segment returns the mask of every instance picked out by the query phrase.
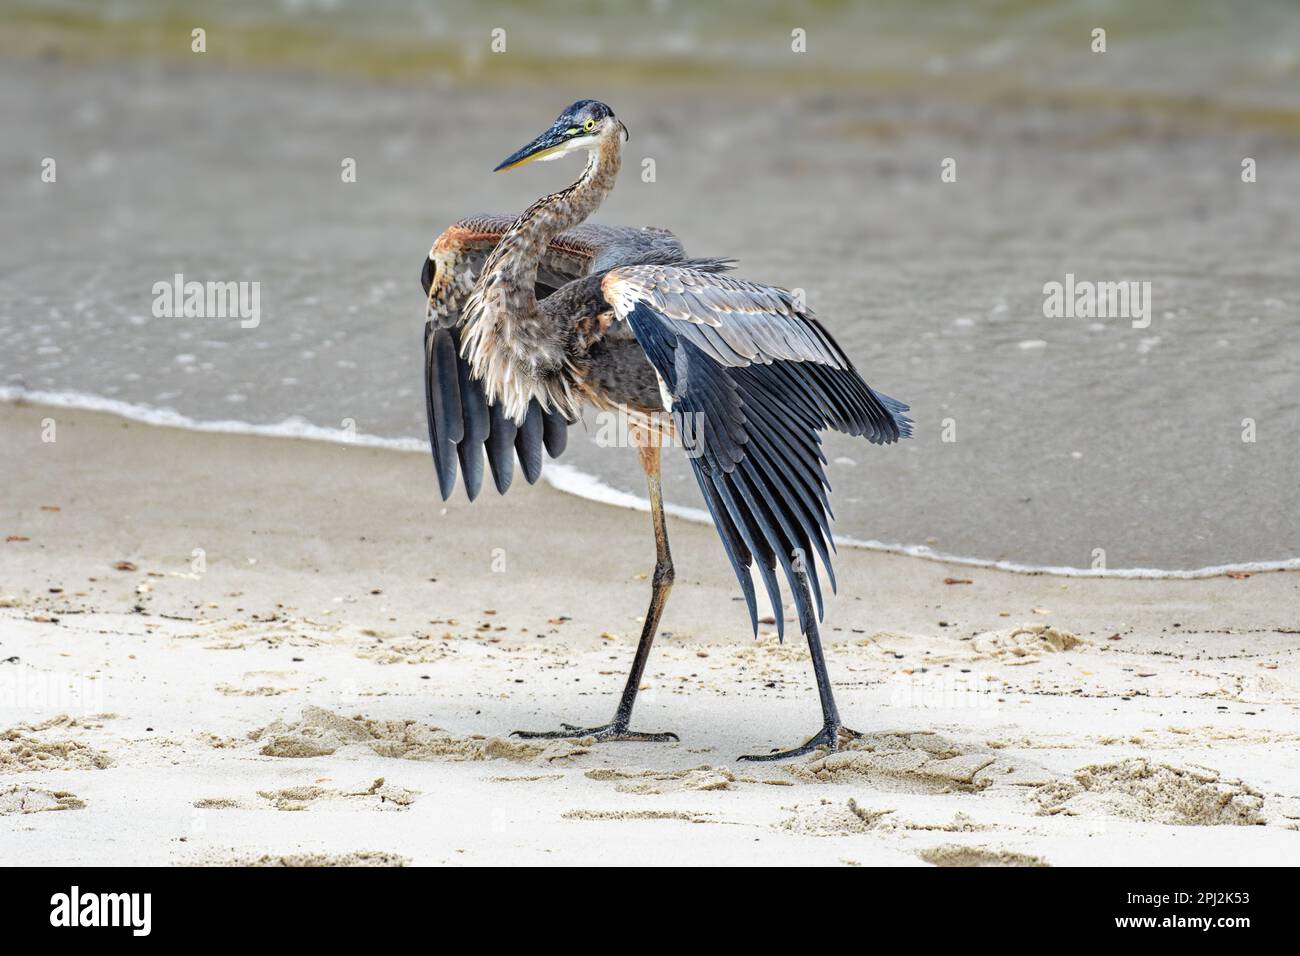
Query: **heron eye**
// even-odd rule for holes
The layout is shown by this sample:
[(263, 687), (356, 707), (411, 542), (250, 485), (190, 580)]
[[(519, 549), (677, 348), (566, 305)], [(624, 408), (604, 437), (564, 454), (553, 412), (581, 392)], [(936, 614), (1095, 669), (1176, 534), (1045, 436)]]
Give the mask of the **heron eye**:
[(592, 130), (595, 125), (594, 119), (588, 118), (584, 124), (584, 129), (588, 131)]

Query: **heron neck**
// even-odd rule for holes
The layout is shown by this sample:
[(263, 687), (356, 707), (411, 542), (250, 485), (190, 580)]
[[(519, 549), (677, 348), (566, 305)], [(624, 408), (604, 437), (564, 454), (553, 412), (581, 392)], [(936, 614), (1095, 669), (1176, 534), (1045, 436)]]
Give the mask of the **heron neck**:
[(563, 231), (587, 219), (612, 188), (620, 165), (621, 142), (616, 133), (594, 150), (582, 175), (571, 186), (535, 201), (505, 233), (481, 269), (478, 282), (466, 304), (462, 354), (469, 360), (472, 376), (482, 382), (490, 400), (501, 405), (505, 415), (522, 424), (531, 400), (537, 398), (545, 409), (560, 409), (567, 417), (577, 416), (577, 401), (564, 374), (571, 330), (567, 322), (545, 321), (535, 291), (539, 267), (551, 241)]
[(546, 221), (538, 227), (539, 233), (545, 234), (547, 243), (562, 231), (586, 220), (599, 206), (612, 189), (621, 165), (621, 138), (615, 133), (589, 154), (588, 163), (581, 176), (570, 186), (540, 201), (538, 205), (545, 204), (554, 211), (551, 217), (539, 217)]
[(538, 200), (523, 213), (498, 245), (517, 264), (511, 277), (515, 287), (526, 296), (525, 309), (536, 310), (534, 285), (541, 260), (550, 242), (563, 231), (585, 221), (599, 206), (612, 189), (621, 164), (621, 138), (614, 133), (589, 154), (588, 164), (580, 177), (568, 187)]

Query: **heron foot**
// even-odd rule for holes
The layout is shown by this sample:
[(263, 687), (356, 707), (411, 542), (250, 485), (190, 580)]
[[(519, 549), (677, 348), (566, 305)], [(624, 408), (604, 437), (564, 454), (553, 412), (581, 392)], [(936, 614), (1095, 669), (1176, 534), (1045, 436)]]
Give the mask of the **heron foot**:
[(680, 741), (678, 735), (672, 732), (650, 733), (629, 730), (626, 725), (614, 722), (596, 727), (584, 728), (570, 724), (561, 724), (562, 729), (554, 731), (513, 731), (511, 735), (522, 739), (593, 739), (597, 742), (618, 741), (647, 742), (659, 742)]
[(826, 748), (827, 752), (834, 752), (840, 749), (843, 740), (862, 738), (861, 733), (838, 724), (826, 724), (819, 732), (798, 747), (783, 751), (775, 751), (767, 754), (755, 755), (742, 755), (738, 759), (742, 761), (761, 762), (777, 761), (811, 753), (821, 748)]

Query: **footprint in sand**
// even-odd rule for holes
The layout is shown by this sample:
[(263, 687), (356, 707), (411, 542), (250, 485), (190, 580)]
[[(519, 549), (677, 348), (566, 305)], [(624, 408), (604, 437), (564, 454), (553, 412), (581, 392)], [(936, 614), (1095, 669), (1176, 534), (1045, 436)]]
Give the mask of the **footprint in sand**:
[(368, 851), (364, 850), (342, 854), (316, 853), (237, 855), (204, 858), (193, 865), (206, 866), (267, 867), (400, 867), (409, 865), (410, 859), (399, 854), (383, 851)]
[(737, 781), (736, 775), (728, 769), (703, 766), (691, 769), (663, 771), (655, 770), (640, 770), (628, 771), (611, 768), (600, 768), (589, 770), (584, 774), (588, 779), (600, 781), (615, 781), (615, 789), (621, 792), (641, 794), (664, 794), (690, 790), (699, 791), (730, 790)]
[(326, 802), (332, 805), (353, 804), (360, 807), (387, 810), (404, 810), (416, 800), (418, 792), (386, 783), (385, 778), (379, 777), (368, 788), (350, 791), (306, 785), (275, 790), (260, 790), (257, 795), (270, 802), (278, 810), (294, 811), (305, 810), (318, 803)]
[(771, 779), (738, 775), (730, 769), (703, 765), (694, 768), (670, 770), (643, 769), (633, 770), (624, 770), (613, 768), (598, 768), (586, 771), (585, 775), (588, 779), (600, 781), (614, 781), (616, 791), (643, 794), (666, 794), (690, 790), (697, 791), (734, 790), (736, 784), (750, 784), (780, 786), (793, 786), (792, 781), (778, 778)]
[(680, 810), (587, 810), (580, 809), (563, 812), (562, 818), (568, 820), (603, 821), (630, 821), (653, 820), (678, 821), (694, 823), (713, 823), (722, 822), (714, 819), (709, 812)]
[(896, 816), (894, 808), (866, 807), (852, 798), (843, 803), (824, 799), (817, 804), (797, 804), (783, 808), (793, 815), (775, 824), (775, 828), (788, 832), (816, 836), (840, 836), (873, 832), (919, 831), (961, 833), (984, 831), (992, 828), (977, 822), (965, 813), (956, 813), (950, 821), (929, 823), (911, 821)]
[(1011, 663), (1026, 663), (1046, 655), (1085, 649), (1089, 643), (1070, 632), (1044, 624), (1035, 624), (985, 632), (966, 638), (944, 635), (926, 635), (891, 632), (879, 632), (857, 644), (885, 660), (895, 659), (900, 655), (921, 655), (926, 664), (967, 663), (979, 661), (1005, 661)]
[(239, 696), (243, 697), (266, 696), (278, 696), (284, 694), (296, 692), (299, 688), (293, 687), (278, 687), (270, 685), (259, 685), (248, 687), (239, 687), (226, 683), (215, 685), (215, 691), (225, 696)]
[(1026, 762), (1015, 760), (990, 748), (958, 744), (931, 732), (868, 734), (848, 742), (842, 750), (786, 767), (789, 773), (801, 781), (824, 783), (868, 783), (877, 788), (926, 793), (978, 792), (992, 786), (1027, 786), (1042, 785), (1058, 779), (1058, 775)]
[(1043, 815), (1064, 814), (1068, 815), (1107, 814), (1140, 821), (1178, 825), (1256, 825), (1265, 823), (1263, 795), (1240, 780), (1223, 778), (1218, 772), (1203, 768), (1181, 768), (1150, 762), (1142, 757), (1114, 763), (1088, 766), (1075, 771), (1073, 778), (1049, 783), (1036, 789), (1033, 796)]
[(103, 725), (82, 722), (76, 718), (61, 715), (36, 724), (21, 724), (0, 732), (0, 772), (21, 772), (47, 770), (90, 769), (103, 769), (112, 765), (112, 759), (105, 753), (73, 739), (43, 739), (38, 735), (54, 729), (95, 729)]
[(564, 740), (542, 742), (520, 741), (478, 736), (458, 737), (438, 728), (408, 720), (374, 720), (361, 717), (345, 717), (319, 707), (304, 707), (302, 718), (295, 722), (277, 721), (249, 735), (251, 739), (262, 744), (260, 753), (267, 756), (284, 757), (313, 757), (329, 755), (348, 745), (363, 745), (381, 756), (412, 760), (478, 761), (501, 758), (521, 762), (547, 764), (587, 753), (589, 749), (579, 742)]
[[(257, 795), (277, 810), (290, 811), (308, 810), (318, 804), (327, 804), (331, 810), (341, 808), (389, 810), (404, 810), (412, 804), (420, 794), (416, 791), (390, 784), (381, 776), (368, 786), (350, 790), (323, 787), (316, 783), (257, 791)], [(192, 805), (197, 809), (223, 810), (228, 809), (260, 809), (265, 805), (258, 802), (225, 797), (208, 797), (195, 800)]]
[(409, 638), (402, 638), (383, 635), (376, 632), (364, 634), (371, 642), (355, 652), (357, 657), (381, 664), (425, 664), (439, 662), (455, 655), (458, 651), (451, 642), (425, 634)]
[(1038, 624), (980, 633), (969, 641), (971, 650), (977, 657), (990, 659), (1027, 658), (1070, 651), (1086, 646), (1087, 642), (1070, 632), (1047, 625)]
[(1051, 865), (1041, 857), (1004, 850), (998, 850), (981, 847), (970, 847), (953, 844), (947, 844), (918, 851), (917, 856), (926, 862), (939, 867), (1046, 867)]
[(797, 804), (785, 807), (792, 815), (773, 825), (776, 829), (795, 834), (827, 837), (866, 833), (871, 831), (897, 829), (898, 823), (892, 816), (895, 810), (887, 808), (875, 809), (862, 806), (851, 798), (845, 803), (823, 800), (816, 804)]
[(79, 809), (84, 807), (85, 803), (70, 792), (17, 785), (0, 790), (0, 816), (15, 814), (26, 814), (40, 812)]

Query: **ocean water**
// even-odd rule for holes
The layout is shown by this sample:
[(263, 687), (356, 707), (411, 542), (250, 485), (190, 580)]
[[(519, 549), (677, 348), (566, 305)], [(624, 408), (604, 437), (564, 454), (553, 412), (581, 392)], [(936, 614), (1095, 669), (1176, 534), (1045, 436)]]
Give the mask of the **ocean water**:
[[(913, 405), (917, 437), (892, 448), (827, 436), (837, 533), (845, 539), (1030, 567), (1138, 569), (1188, 572), (1213, 566), (1294, 562), (1300, 555), (1300, 240), (1300, 16), (1285, 4), (1123, 4), (1109, 3), (939, 5), (918, 16), (904, 4), (812, 8), (805, 61), (789, 52), (792, 17), (764, 4), (726, 30), (722, 13), (650, 3), (642, 20), (597, 3), (566, 7), (564, 30), (555, 6), (387, 2), (364, 6), (314, 2), (188, 4), (137, 2), (14, 6), (0, 50), (0, 209), (0, 399), (26, 395), (176, 422), (384, 442), (417, 449), (424, 438), (419, 267), (433, 237), (452, 220), (475, 211), (515, 211), (577, 175), (576, 160), (491, 176), (490, 169), (577, 97), (606, 99), (631, 129), (622, 179), (598, 219), (671, 227), (693, 254), (737, 256), (742, 276), (800, 289), (874, 386)], [(179, 273), (189, 280), (260, 283), (261, 322), (153, 316), (154, 285)], [(643, 491), (633, 451), (599, 446), (590, 422), (551, 474), (567, 489), (628, 502)], [(1044, 317), (1044, 284), (1078, 280), (1150, 282), (1150, 321)], [(668, 462), (666, 494), (680, 510), (700, 507), (686, 462)], [(190, 21), (208, 23), (210, 61), (186, 53)], [(500, 21), (516, 51), (494, 61), (485, 37)], [(1086, 49), (1092, 23), (1109, 24), (1107, 54)], [(356, 160), (357, 182), (341, 182), (343, 160)], [(40, 180), (45, 157), (57, 161), (55, 183)], [(940, 181), (944, 159), (956, 160), (956, 182)], [(1255, 160), (1257, 182), (1240, 178), (1245, 157)]]

